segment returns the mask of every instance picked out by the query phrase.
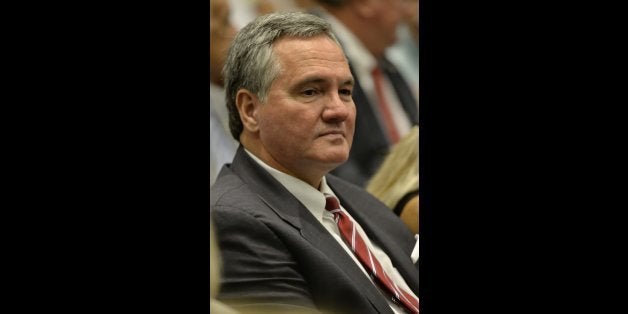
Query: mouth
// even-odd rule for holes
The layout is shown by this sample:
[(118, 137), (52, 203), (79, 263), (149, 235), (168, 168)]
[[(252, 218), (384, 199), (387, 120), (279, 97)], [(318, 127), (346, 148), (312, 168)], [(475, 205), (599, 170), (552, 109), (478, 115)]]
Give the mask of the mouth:
[(345, 137), (345, 132), (341, 130), (328, 130), (330, 131), (325, 131), (320, 134), (319, 136), (323, 137), (324, 136), (340, 136)]

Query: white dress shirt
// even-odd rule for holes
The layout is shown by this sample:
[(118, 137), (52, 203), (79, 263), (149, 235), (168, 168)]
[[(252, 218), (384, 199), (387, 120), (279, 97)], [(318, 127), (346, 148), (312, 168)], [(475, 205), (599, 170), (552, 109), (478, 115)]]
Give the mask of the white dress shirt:
[[(330, 194), (336, 196), (327, 184), (325, 176), (322, 178), (320, 190), (315, 189), (312, 186), (301, 180), (272, 168), (247, 150), (244, 151), (256, 162), (273, 176), (277, 180), (306, 207), (343, 248), (365, 275), (384, 295), (390, 294), (383, 290), (371, 279), (366, 270), (347, 244), (343, 240), (334, 218), (333, 214), (325, 210), (326, 198), (324, 193)], [(403, 278), (392, 264), (390, 259), (385, 252), (370, 240), (362, 228), (340, 204), (342, 210), (353, 222), (356, 226), (357, 231), (364, 240), (367, 246), (379, 261), (383, 269), (399, 287), (416, 297), (416, 295), (408, 286)], [(404, 309), (390, 300), (392, 298), (386, 298), (389, 305), (394, 312), (398, 314), (402, 314), (406, 313)]]

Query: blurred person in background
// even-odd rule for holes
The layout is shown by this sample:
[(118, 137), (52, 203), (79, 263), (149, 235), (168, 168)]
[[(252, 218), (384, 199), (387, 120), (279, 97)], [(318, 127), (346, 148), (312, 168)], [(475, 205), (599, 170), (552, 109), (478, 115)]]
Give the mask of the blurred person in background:
[(403, 0), (318, 0), (321, 10), (317, 14), (329, 21), (335, 34), (346, 52), (356, 82), (353, 95), (358, 117), (355, 128), (355, 138), (349, 160), (331, 172), (362, 187), (378, 168), (392, 145), (398, 142), (400, 138), (407, 134), (413, 125), (418, 125), (418, 102), (408, 84), (396, 67), (386, 56), (386, 50), (397, 42), (397, 29), (407, 11)]
[(275, 9), (275, 12), (307, 12), (312, 8), (316, 6), (316, 0), (267, 0), (272, 3)]
[(273, 0), (228, 0), (232, 11), (232, 20), (236, 29), (239, 30), (254, 19), (259, 16), (270, 13), (274, 12), (278, 9), (275, 5)]
[(238, 30), (259, 16), (275, 12), (307, 12), (318, 4), (315, 0), (230, 0), (235, 26)]
[(210, 0), (209, 23), (210, 34), (209, 57), (209, 66), (210, 84), (209, 88), (210, 102), (210, 186), (214, 183), (217, 174), (223, 164), (230, 162), (235, 154), (237, 143), (230, 135), (228, 123), (228, 116), (223, 85), (223, 81), (221, 73), (229, 46), (234, 37), (236, 32), (235, 28), (230, 21), (230, 12), (228, 0)]
[(403, 4), (406, 8), (402, 23), (397, 27), (398, 41), (387, 51), (387, 55), (391, 62), (393, 62), (407, 81), (416, 99), (419, 100), (419, 52), (418, 48), (419, 40), (419, 5), (418, 7), (419, 0), (403, 0)]
[(389, 207), (406, 225), (414, 234), (418, 234), (419, 230), (419, 218), (418, 214), (419, 210), (419, 158), (418, 154), (419, 134), (419, 130), (418, 126), (414, 126), (408, 134), (399, 142), (395, 144), (379, 169), (367, 184), (367, 191), (371, 193)]

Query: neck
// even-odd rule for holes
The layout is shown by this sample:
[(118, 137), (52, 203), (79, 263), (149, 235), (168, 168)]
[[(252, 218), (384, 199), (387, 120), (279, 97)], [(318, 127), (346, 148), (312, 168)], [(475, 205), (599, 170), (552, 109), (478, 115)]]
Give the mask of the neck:
[(281, 163), (268, 152), (259, 145), (253, 145), (252, 141), (247, 137), (243, 135), (240, 139), (243, 147), (249, 152), (268, 166), (276, 170), (305, 182), (316, 189), (319, 189), (322, 179), (325, 174), (315, 170), (314, 168), (308, 168), (307, 171), (294, 171), (295, 167), (290, 167)]

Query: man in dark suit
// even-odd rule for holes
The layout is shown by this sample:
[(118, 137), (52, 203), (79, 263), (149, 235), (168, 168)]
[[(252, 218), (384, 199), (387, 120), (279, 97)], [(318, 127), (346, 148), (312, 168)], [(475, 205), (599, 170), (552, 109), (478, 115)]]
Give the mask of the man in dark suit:
[(218, 299), (246, 313), (418, 313), (418, 266), (411, 256), (416, 243), (413, 236), (394, 213), (364, 190), (328, 173), (347, 160), (353, 139), (356, 111), (352, 96), (354, 81), (345, 56), (328, 23), (314, 15), (299, 13), (283, 13), (259, 17), (240, 31), (231, 45), (224, 72), (231, 133), (241, 143), (232, 163), (223, 167), (211, 191), (210, 216), (213, 221), (223, 261), (223, 279)]
[(342, 45), (348, 57), (352, 73), (356, 82), (353, 95), (358, 117), (355, 128), (355, 138), (348, 161), (335, 169), (332, 173), (361, 186), (366, 186), (366, 182), (374, 175), (392, 145), (409, 132), (413, 125), (418, 125), (418, 102), (408, 84), (392, 62), (386, 58), (386, 50), (397, 42), (397, 27), (405, 14), (402, 0), (317, 0), (323, 10), (319, 10), (315, 13), (330, 22), (334, 33)]

